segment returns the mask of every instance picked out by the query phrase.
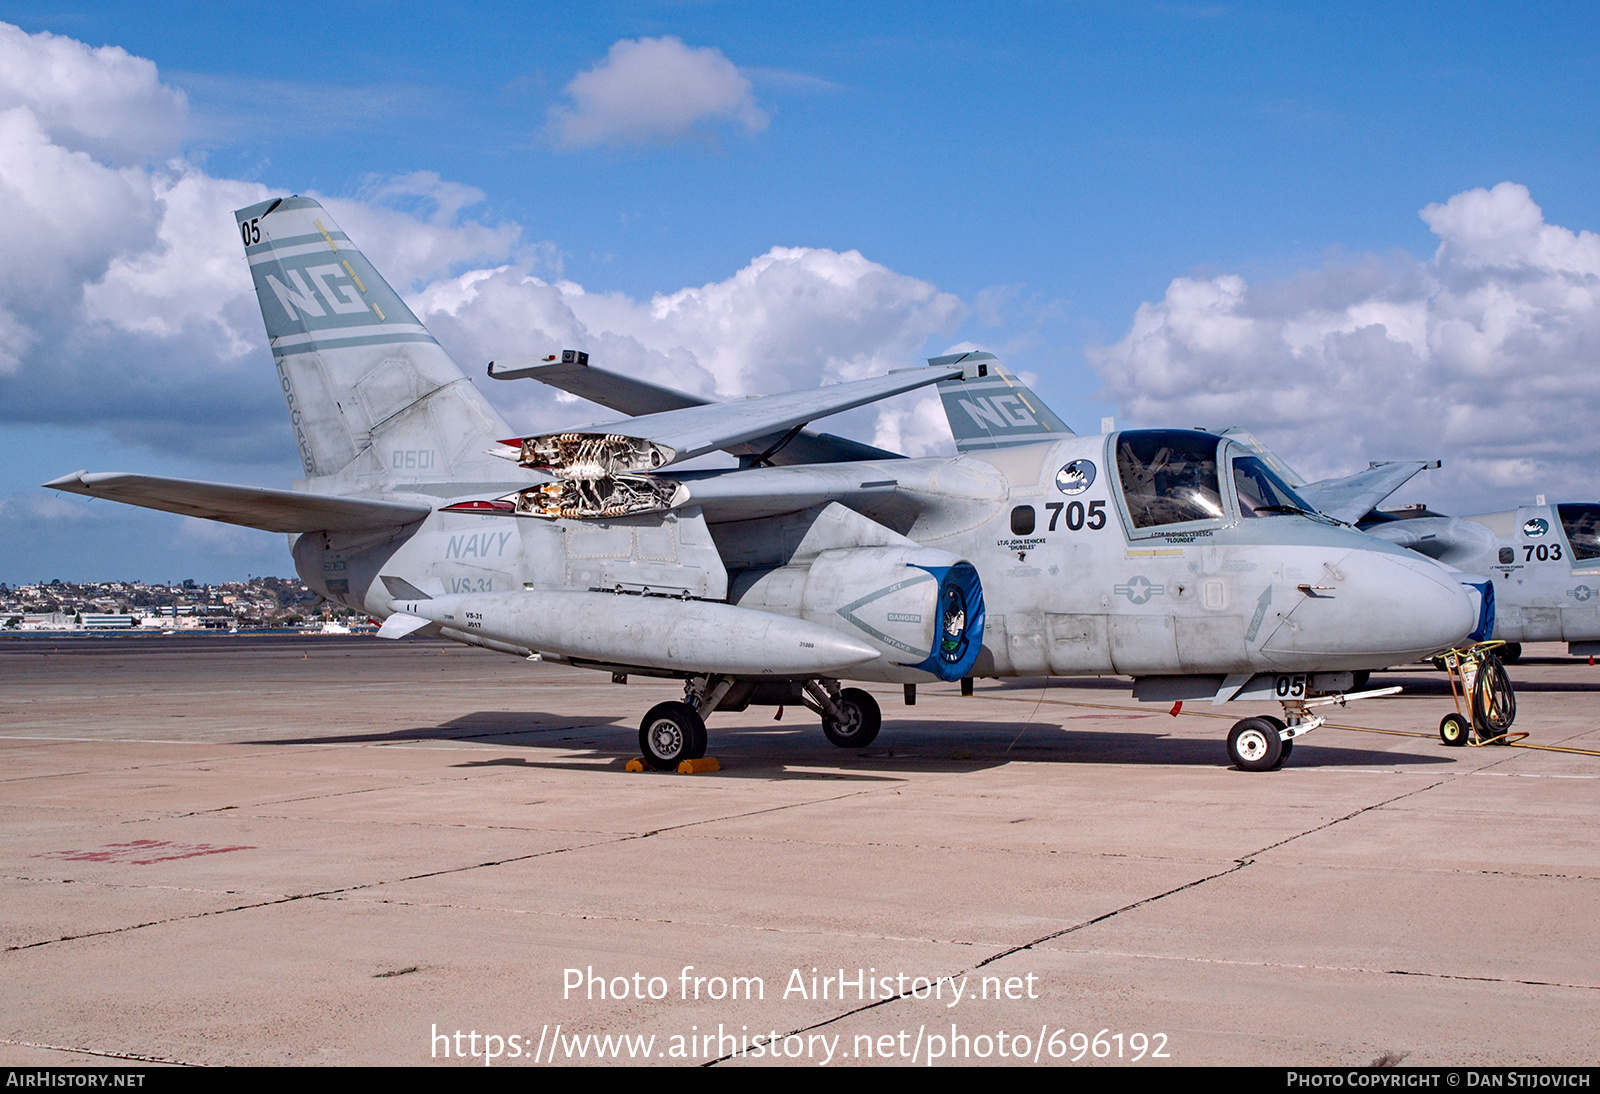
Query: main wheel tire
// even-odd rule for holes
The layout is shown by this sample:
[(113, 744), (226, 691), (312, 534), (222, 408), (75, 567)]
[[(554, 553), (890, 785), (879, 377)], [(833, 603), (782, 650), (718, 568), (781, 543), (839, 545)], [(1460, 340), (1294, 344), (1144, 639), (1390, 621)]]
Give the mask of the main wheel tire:
[(1271, 771), (1282, 762), (1283, 742), (1279, 736), (1279, 731), (1272, 721), (1266, 718), (1249, 718), (1239, 722), (1231, 729), (1227, 741), (1227, 749), (1230, 761), (1241, 771)]
[(877, 702), (870, 694), (861, 689), (847, 688), (840, 693), (838, 704), (844, 710), (846, 717), (841, 721), (825, 715), (822, 722), (823, 733), (831, 743), (841, 748), (861, 748), (871, 744), (877, 735), (881, 726), (881, 711)]
[(1370, 670), (1364, 670), (1353, 673), (1352, 691), (1360, 691), (1366, 688), (1370, 682), (1371, 673)]
[(707, 745), (707, 734), (704, 721), (694, 709), (679, 700), (659, 703), (648, 712), (641, 723), (639, 738), (640, 749), (646, 762), (655, 770), (674, 771), (682, 760), (703, 758)]
[(1498, 656), (1503, 664), (1515, 664), (1519, 662), (1523, 653), (1522, 644), (1509, 642), (1499, 649)]
[(1440, 739), (1444, 745), (1454, 747), (1464, 746), (1468, 743), (1470, 735), (1470, 726), (1466, 719), (1458, 713), (1453, 712), (1446, 715), (1441, 721), (1439, 728)]

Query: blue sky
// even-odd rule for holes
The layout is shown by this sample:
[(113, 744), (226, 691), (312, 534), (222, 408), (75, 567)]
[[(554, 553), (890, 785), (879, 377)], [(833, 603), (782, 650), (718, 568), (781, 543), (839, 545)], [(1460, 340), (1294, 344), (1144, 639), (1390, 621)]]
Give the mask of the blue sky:
[[(1583, 492), (1595, 445), (1581, 389), (1567, 389), (1600, 344), (1579, 295), (1596, 289), (1586, 230), (1599, 229), (1600, 38), (1592, 5), (1359, 5), (1024, 3), (994, 6), (810, 4), (451, 5), (438, 12), (356, 0), (336, 5), (8, 6), (9, 23), (153, 61), (158, 83), (187, 97), (148, 140), (94, 143), (48, 120), (70, 107), (12, 86), (0, 103), (36, 112), (57, 146), (117, 168), (342, 198), (398, 233), (429, 224), (455, 242), (395, 282), (415, 294), (471, 269), (504, 266), (634, 301), (727, 282), (775, 247), (851, 253), (960, 302), (907, 321), (868, 356), (875, 362), (981, 344), (1037, 378), (1038, 390), (1070, 424), (1248, 424), (1311, 474), (1337, 474), (1392, 455), (1445, 455), (1448, 466), (1414, 489), (1466, 512), (1516, 503), (1536, 492)], [(219, 577), (290, 569), (280, 536), (202, 533), (189, 521), (35, 497), (34, 483), (83, 466), (281, 485), (296, 474), (286, 426), (269, 384), (241, 363), (211, 384), (203, 359), (216, 334), (188, 342), (176, 326), (137, 344), (125, 370), (105, 365), (119, 340), (82, 333), (108, 314), (71, 296), (150, 243), (130, 237), (121, 250), (84, 261), (51, 299), (0, 285), (0, 305), (35, 333), (0, 380), (0, 517), (13, 529), (0, 549), (0, 579)], [(583, 74), (604, 72), (617, 44), (677, 39), (684, 64), (748, 90), (680, 124), (618, 121), (627, 97), (614, 101), (596, 139), (564, 139), (561, 119), (583, 115)], [(186, 434), (159, 369), (176, 357), (187, 361), (200, 429)], [(1555, 369), (1547, 383), (1485, 395), (1525, 371), (1518, 353)], [(783, 373), (708, 369), (722, 393)], [(60, 361), (92, 352), (98, 367), (62, 379)], [(1552, 425), (1586, 431), (1578, 446), (1548, 444)], [(794, 374), (818, 381), (845, 375), (821, 359)], [(462, 226), (515, 232), (497, 250)], [(1489, 341), (1469, 351), (1450, 332), (1464, 323)], [(1460, 406), (1477, 407), (1448, 433), (1428, 430)], [(811, 328), (793, 323), (796, 359), (807, 357)], [(846, 422), (868, 441), (883, 424), (861, 416)], [(167, 406), (141, 419), (140, 402), (159, 388)], [(464, 329), (460, 351), (525, 352), (483, 345)], [(1482, 279), (1518, 302), (1496, 310)], [(1206, 332), (1220, 315), (1231, 332), (1219, 343)], [(396, 241), (356, 239), (375, 257)], [(125, 308), (109, 322), (138, 330)], [(1497, 327), (1508, 309), (1525, 327)]]

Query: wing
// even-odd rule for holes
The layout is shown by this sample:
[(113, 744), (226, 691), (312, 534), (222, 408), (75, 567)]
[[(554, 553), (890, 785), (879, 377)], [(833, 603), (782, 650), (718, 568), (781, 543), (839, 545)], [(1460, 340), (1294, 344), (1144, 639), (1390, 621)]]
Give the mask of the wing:
[(273, 532), (358, 531), (398, 527), (421, 520), (433, 510), (427, 505), (309, 494), (299, 492), (120, 473), (91, 473), (80, 471), (43, 484), (47, 487), (90, 497), (102, 497), (132, 505), (220, 521)]
[[(517, 461), (526, 468), (548, 473), (554, 480), (487, 505), (509, 505), (511, 511), (550, 518), (571, 519), (609, 518), (669, 509), (686, 503), (691, 493), (684, 481), (653, 473), (710, 451), (779, 438), (750, 462), (763, 465), (795, 438), (809, 421), (932, 384), (984, 375), (984, 365), (971, 363), (905, 370), (859, 381), (728, 402), (690, 405), (576, 430), (519, 438), (503, 442), (518, 447)], [(656, 398), (665, 390), (651, 387), (630, 389), (637, 395)], [(533, 369), (506, 368), (502, 374), (532, 375)]]
[(782, 445), (785, 432), (798, 433), (807, 422), (936, 383), (977, 374), (977, 366), (956, 366), (910, 369), (858, 381), (726, 402), (690, 406), (558, 433), (521, 438), (506, 443), (519, 445), (522, 465), (551, 473), (559, 479), (593, 479), (648, 473), (711, 451), (777, 435)]
[[(650, 416), (694, 407), (723, 405), (690, 394), (587, 365), (587, 354), (565, 351), (561, 360), (548, 364), (546, 359), (518, 359), (489, 363), (488, 374), (493, 378), (506, 380), (531, 378), (632, 417)], [(789, 437), (784, 429), (720, 447), (746, 461), (759, 464), (784, 465), (834, 463), (897, 458), (898, 454), (834, 435), (803, 429)]]
[(1322, 513), (1346, 523), (1354, 524), (1421, 470), (1440, 467), (1440, 461), (1395, 461), (1374, 463), (1366, 470), (1343, 478), (1326, 480), (1294, 487), (1297, 494)]

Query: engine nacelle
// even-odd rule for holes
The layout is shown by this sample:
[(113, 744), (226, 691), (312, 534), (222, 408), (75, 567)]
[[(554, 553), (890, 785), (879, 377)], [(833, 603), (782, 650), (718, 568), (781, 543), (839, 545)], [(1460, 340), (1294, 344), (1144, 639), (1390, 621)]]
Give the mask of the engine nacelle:
[(970, 673), (981, 649), (984, 619), (981, 584), (974, 566), (954, 555), (930, 548), (891, 546), (826, 550), (808, 562), (761, 571), (748, 571), (735, 583), (730, 600), (740, 606), (797, 617), (864, 641), (881, 651), (879, 660), (852, 667), (850, 678), (912, 683), (934, 678), (952, 682)]

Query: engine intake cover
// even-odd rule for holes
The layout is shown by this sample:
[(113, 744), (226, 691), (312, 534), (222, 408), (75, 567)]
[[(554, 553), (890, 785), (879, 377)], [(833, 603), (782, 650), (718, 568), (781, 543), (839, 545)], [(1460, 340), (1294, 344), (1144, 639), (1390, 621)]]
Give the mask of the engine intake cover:
[(930, 548), (891, 546), (838, 549), (821, 552), (809, 565), (781, 567), (752, 576), (736, 594), (739, 605), (794, 615), (868, 642), (883, 651), (879, 661), (853, 668), (852, 678), (908, 682), (927, 679), (925, 674), (950, 682), (971, 673), (982, 645), (984, 612), (981, 583), (974, 567), (956, 556)]

